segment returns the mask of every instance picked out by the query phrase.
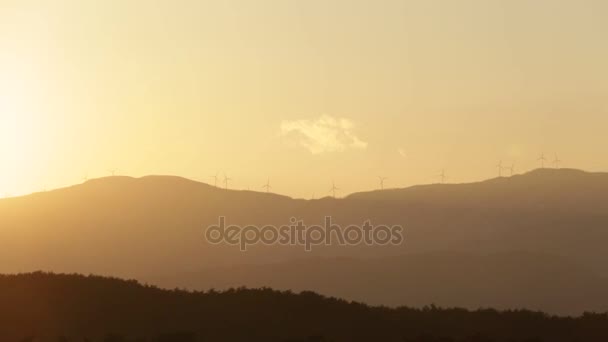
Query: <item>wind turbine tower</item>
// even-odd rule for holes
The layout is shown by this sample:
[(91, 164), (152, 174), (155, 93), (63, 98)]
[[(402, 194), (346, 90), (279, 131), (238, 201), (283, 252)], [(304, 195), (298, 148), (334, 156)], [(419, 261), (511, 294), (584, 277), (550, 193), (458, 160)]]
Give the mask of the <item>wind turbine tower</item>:
[(270, 178), (268, 178), (267, 183), (262, 186), (262, 188), (266, 190), (266, 191), (268, 194), (271, 188), (272, 188), (270, 184)]
[(233, 180), (230, 178), (225, 174), (224, 175), (224, 181), (225, 189), (228, 190), (228, 187), (229, 181)]
[(386, 177), (378, 176), (379, 181), (380, 185), (380, 189), (383, 190), (384, 190), (384, 183), (388, 178)]
[(556, 153), (553, 163), (556, 169), (559, 169), (561, 164), (561, 160), (558, 157)]
[(336, 198), (336, 191), (340, 190), (341, 189), (337, 188), (334, 181), (332, 181), (332, 189), (331, 187), (330, 192), (332, 192), (334, 198)]
[(439, 182), (442, 184), (444, 184), (447, 176), (446, 177), (446, 173), (445, 169), (442, 169), (440, 174), (437, 176), (439, 177), (441, 181)]
[(545, 163), (547, 160), (544, 153), (541, 153), (540, 157), (538, 158), (538, 161), (542, 162), (541, 163), (541, 168), (545, 169)]
[(217, 172), (214, 176), (210, 176), (213, 180), (214, 178), (214, 186), (217, 187), (218, 183), (219, 176), (219, 172)]

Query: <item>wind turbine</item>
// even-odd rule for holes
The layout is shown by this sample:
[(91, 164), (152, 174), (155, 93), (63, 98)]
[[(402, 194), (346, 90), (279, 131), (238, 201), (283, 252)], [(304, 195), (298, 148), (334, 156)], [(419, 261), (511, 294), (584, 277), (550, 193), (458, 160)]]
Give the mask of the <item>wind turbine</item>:
[(233, 180), (230, 178), (225, 174), (224, 175), (224, 183), (226, 191), (228, 189), (228, 185), (229, 181)]
[(112, 175), (110, 176), (115, 176), (116, 174), (119, 170), (117, 169), (109, 169), (108, 172)]
[(441, 180), (441, 184), (444, 184), (445, 183), (446, 175), (445, 169), (442, 169), (440, 174), (438, 176)]
[(82, 182), (87, 182), (89, 178), (88, 177), (88, 173), (85, 173), (85, 174), (82, 180), (84, 181)]
[(553, 163), (556, 169), (559, 169), (560, 167), (561, 161), (558, 157), (556, 153)]
[(217, 187), (219, 175), (219, 172), (215, 172), (217, 173), (213, 176), (209, 176), (213, 179), (214, 179), (214, 186)]
[(502, 177), (502, 172), (503, 168), (502, 161), (501, 159), (496, 167), (498, 168), (498, 176), (501, 177)]
[(545, 163), (547, 160), (545, 156), (544, 151), (537, 160), (541, 162), (541, 168), (543, 168), (544, 170), (545, 164)]
[(262, 188), (266, 190), (267, 194), (271, 188), (272, 188), (270, 184), (270, 178), (268, 178), (267, 183), (262, 186)]
[(378, 177), (380, 184), (380, 189), (383, 190), (384, 188), (384, 181), (385, 181), (389, 178), (385, 177), (379, 176)]
[(514, 174), (515, 167), (515, 163), (512, 163), (510, 167), (509, 168), (510, 172), (510, 176), (513, 176)]
[(331, 187), (330, 192), (332, 192), (334, 198), (336, 198), (336, 191), (340, 190), (341, 189), (337, 188), (334, 181), (332, 181), (332, 189)]

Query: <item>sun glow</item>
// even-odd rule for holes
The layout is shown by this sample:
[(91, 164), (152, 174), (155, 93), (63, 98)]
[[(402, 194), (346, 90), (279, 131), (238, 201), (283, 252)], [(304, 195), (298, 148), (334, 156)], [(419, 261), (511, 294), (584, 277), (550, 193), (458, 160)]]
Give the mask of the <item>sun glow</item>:
[(44, 135), (41, 129), (45, 125), (41, 115), (37, 115), (36, 104), (41, 100), (36, 95), (37, 81), (22, 62), (10, 61), (4, 56), (0, 56), (0, 111), (0, 166), (0, 197), (22, 194), (27, 191), (24, 186), (25, 180), (31, 177), (39, 166), (34, 162), (39, 154), (37, 146), (44, 143)]

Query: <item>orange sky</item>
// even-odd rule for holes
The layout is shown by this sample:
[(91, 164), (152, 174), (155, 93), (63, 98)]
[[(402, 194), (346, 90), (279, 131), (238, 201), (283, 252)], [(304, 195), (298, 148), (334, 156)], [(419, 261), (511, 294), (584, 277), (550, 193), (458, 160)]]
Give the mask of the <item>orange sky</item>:
[(259, 190), (269, 176), (275, 192), (301, 197), (327, 195), (333, 178), (344, 194), (378, 187), (377, 175), (388, 176), (386, 187), (435, 182), (441, 169), (446, 168), (449, 181), (460, 182), (494, 177), (499, 159), (523, 172), (537, 166), (536, 158), (543, 150), (551, 160), (556, 152), (565, 166), (596, 170), (608, 169), (603, 149), (608, 144), (608, 86), (607, 1), (567, 0), (512, 1), (482, 0), (448, 1), (279, 0), (185, 1), (101, 1), (0, 1), (0, 194), (17, 195), (81, 182), (84, 177), (105, 177), (114, 168), (127, 175), (174, 174), (209, 182), (217, 172), (229, 174), (235, 188)]

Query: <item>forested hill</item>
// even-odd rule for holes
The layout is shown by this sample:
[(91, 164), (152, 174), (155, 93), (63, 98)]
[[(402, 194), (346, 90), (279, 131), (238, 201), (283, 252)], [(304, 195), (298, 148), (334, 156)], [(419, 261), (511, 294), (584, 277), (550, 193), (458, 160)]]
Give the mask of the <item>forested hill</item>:
[(576, 318), (557, 317), (529, 311), (513, 311), (442, 309), (433, 306), (420, 309), (401, 308), (395, 309), (376, 307), (325, 297), (309, 292), (298, 293), (280, 292), (269, 289), (240, 289), (224, 291), (190, 292), (179, 290), (164, 290), (130, 281), (92, 276), (33, 273), (28, 274), (0, 276), (0, 341), (9, 341), (266, 341), (503, 341), (608, 341), (608, 317), (604, 314), (589, 314)]

